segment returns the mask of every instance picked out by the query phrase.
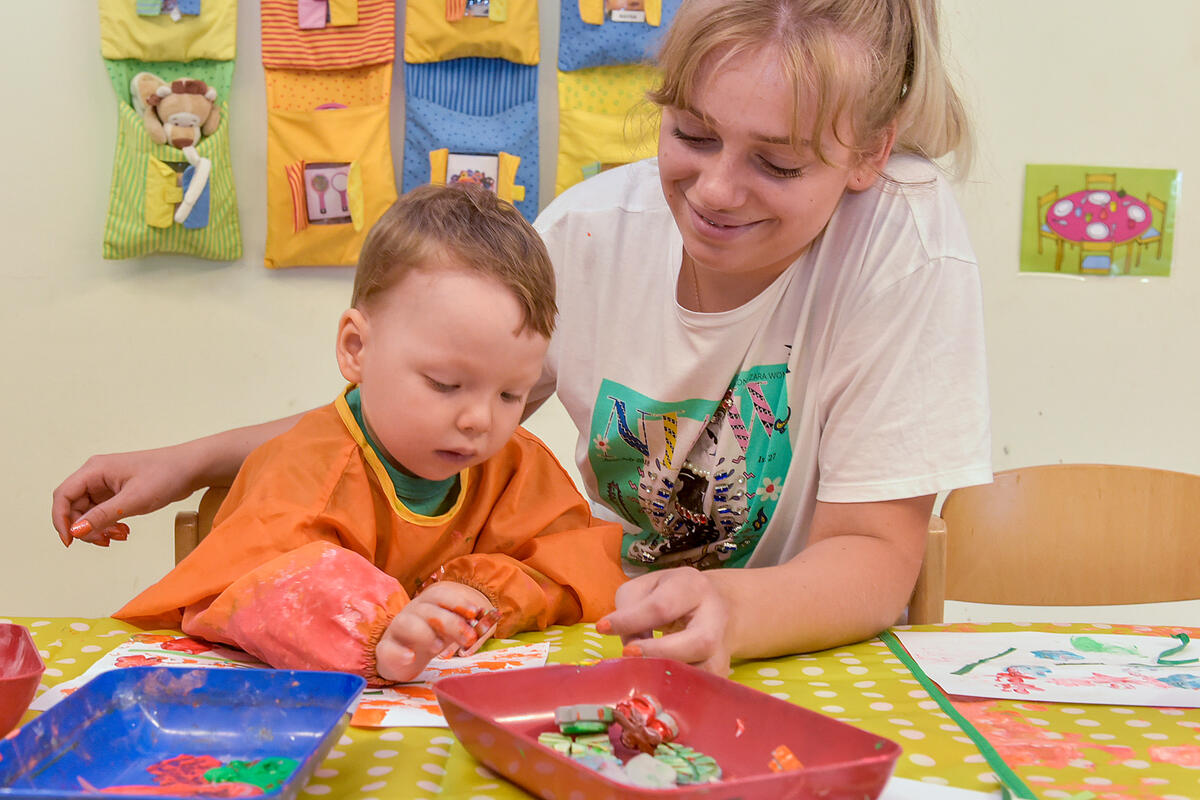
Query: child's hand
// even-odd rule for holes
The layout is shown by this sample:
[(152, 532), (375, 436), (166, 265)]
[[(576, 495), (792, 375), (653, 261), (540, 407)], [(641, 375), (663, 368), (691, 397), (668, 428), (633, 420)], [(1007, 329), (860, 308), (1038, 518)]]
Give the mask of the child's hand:
[(388, 681), (403, 682), (415, 679), (431, 659), (446, 652), (472, 651), (488, 637), (495, 625), (495, 612), (487, 598), (479, 591), (463, 584), (448, 580), (434, 583), (420, 593), (395, 616), (376, 647), (376, 669), (381, 678)]

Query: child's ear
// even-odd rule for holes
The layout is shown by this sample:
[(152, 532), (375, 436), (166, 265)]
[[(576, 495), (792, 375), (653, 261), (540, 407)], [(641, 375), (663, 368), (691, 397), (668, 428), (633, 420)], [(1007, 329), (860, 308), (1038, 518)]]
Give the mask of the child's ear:
[(862, 155), (857, 165), (852, 169), (850, 179), (847, 185), (850, 190), (861, 191), (871, 187), (878, 178), (889, 158), (896, 139), (897, 127), (894, 121), (882, 132), (875, 148), (871, 151)]
[(362, 358), (367, 338), (368, 322), (364, 314), (358, 308), (351, 308), (344, 311), (339, 320), (336, 344), (336, 356), (341, 373), (346, 380), (356, 384), (361, 382), (362, 368)]

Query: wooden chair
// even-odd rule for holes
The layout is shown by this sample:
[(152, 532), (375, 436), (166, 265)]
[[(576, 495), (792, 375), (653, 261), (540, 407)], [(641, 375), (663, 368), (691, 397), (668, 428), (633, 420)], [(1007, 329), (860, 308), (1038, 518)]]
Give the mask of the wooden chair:
[(1042, 254), (1042, 240), (1047, 238), (1054, 242), (1056, 247), (1055, 270), (1060, 272), (1064, 249), (1064, 240), (1054, 231), (1050, 227), (1046, 221), (1047, 210), (1059, 197), (1057, 184), (1048, 192), (1037, 197), (1037, 221), (1039, 226), (1038, 231), (1038, 255)]
[(1115, 244), (1110, 241), (1093, 241), (1085, 240), (1079, 243), (1080, 248), (1078, 270), (1082, 274), (1111, 274), (1114, 266), (1114, 256)]
[(197, 511), (183, 511), (176, 514), (174, 525), (175, 545), (175, 560), (176, 564), (183, 560), (208, 534), (211, 530), (214, 517), (229, 491), (229, 487), (210, 487), (203, 493)]
[(1151, 208), (1152, 214), (1152, 226), (1136, 240), (1137, 252), (1136, 263), (1139, 267), (1142, 249), (1154, 243), (1158, 245), (1156, 258), (1162, 260), (1163, 234), (1166, 223), (1166, 212), (1167, 206), (1166, 202), (1148, 193), (1146, 201)]
[(1084, 183), (1085, 189), (1116, 190), (1116, 185), (1117, 177), (1115, 173), (1086, 173)]
[(997, 473), (992, 484), (953, 490), (947, 497), (939, 513), (946, 526), (943, 552), (931, 536), (926, 563), (919, 578), (908, 620), (914, 624), (942, 621), (944, 600), (1011, 605), (1068, 606), (1113, 605), (1200, 600), (1200, 475), (1137, 467), (1088, 464), (1063, 464), (1020, 468)]

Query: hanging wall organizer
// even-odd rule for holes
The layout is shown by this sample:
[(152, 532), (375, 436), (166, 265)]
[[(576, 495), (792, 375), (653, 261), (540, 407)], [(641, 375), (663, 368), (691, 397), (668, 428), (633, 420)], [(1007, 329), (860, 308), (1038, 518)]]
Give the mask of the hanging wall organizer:
[(441, 184), (468, 181), (490, 188), (532, 220), (538, 212), (538, 145), (537, 70), (539, 44), (536, 0), (407, 0), (405, 44), (406, 129), (403, 181), (405, 190), (429, 183)]
[(657, 151), (658, 110), (644, 98), (659, 74), (652, 65), (659, 40), (682, 0), (562, 0), (558, 65), (559, 126), (558, 157), (555, 186), (556, 194), (603, 169), (652, 156)]
[(267, 236), (265, 265), (272, 268), (305, 265), (354, 265), (369, 228), (397, 198), (390, 142), (389, 108), (395, 41), (395, 8), (392, 0), (261, 0), (262, 48), (267, 94)]
[(108, 213), (105, 226), (103, 256), (109, 259), (133, 258), (156, 252), (187, 254), (215, 260), (239, 259), (242, 248), (229, 144), (228, 101), (236, 51), (236, 0), (99, 0), (101, 53), (118, 101), (118, 127)]

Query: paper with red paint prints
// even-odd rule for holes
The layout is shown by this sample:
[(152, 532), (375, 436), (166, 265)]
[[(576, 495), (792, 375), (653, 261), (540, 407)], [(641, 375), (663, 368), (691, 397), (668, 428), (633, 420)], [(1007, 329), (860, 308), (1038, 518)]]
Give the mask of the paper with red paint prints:
[[(549, 655), (549, 644), (539, 643), (483, 651), (470, 656), (432, 660), (413, 683), (382, 689), (367, 689), (361, 697), (351, 723), (360, 727), (412, 726), (417, 727), (448, 727), (429, 685), (440, 677), (544, 665)], [(43, 712), (100, 673), (116, 668), (139, 666), (172, 666), (230, 668), (270, 668), (245, 652), (181, 635), (139, 633), (120, 643), (78, 677), (53, 686), (35, 699), (29, 708)]]
[(36, 698), (29, 708), (39, 711), (46, 710), (99, 674), (115, 668), (142, 666), (167, 666), (243, 668), (263, 668), (267, 666), (244, 652), (180, 635), (139, 633), (131, 636), (99, 659), (78, 677), (55, 685)]
[(432, 660), (415, 682), (394, 687), (365, 690), (349, 724), (358, 727), (388, 727), (399, 726), (422, 727), (448, 727), (431, 687), (431, 683), (443, 677), (510, 669), (544, 666), (549, 656), (549, 643), (536, 643), (480, 652), (470, 656)]
[(1042, 632), (983, 633), (936, 631), (895, 631), (897, 637), (924, 672), (948, 694), (1033, 701), (1138, 706), (1200, 708), (1200, 642), (1190, 643), (1186, 637), (1056, 633)]

